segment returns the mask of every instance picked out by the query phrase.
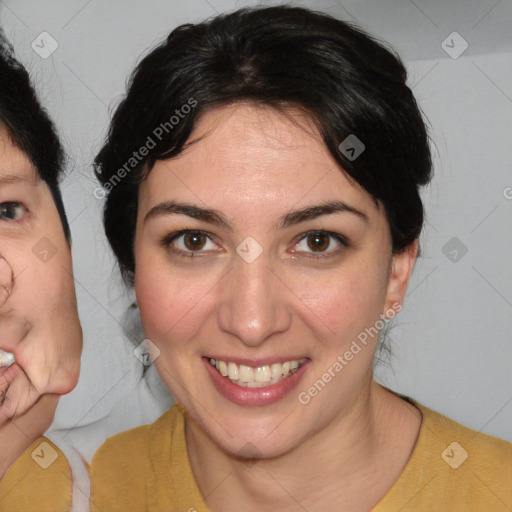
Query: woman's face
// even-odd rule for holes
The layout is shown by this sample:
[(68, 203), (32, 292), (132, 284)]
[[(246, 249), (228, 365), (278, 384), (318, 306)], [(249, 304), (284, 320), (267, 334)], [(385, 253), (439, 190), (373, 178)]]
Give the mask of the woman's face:
[(198, 123), (192, 139), (201, 139), (176, 158), (157, 162), (140, 188), (135, 247), (136, 264), (135, 285), (145, 333), (161, 352), (154, 362), (162, 379), (193, 420), (197, 421), (216, 444), (230, 453), (270, 457), (285, 453), (340, 419), (369, 389), (373, 356), (378, 339), (374, 329), (382, 327), (382, 315), (398, 312), (415, 256), (415, 246), (393, 258), (388, 224), (383, 210), (362, 188), (348, 180), (325, 148), (311, 123), (296, 110), (292, 119), (269, 108), (238, 104), (207, 112)]

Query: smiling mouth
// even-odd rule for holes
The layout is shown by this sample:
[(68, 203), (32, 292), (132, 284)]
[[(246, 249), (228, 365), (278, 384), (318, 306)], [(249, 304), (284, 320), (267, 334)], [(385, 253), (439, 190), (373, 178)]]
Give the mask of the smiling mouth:
[(260, 388), (270, 386), (288, 378), (298, 370), (308, 359), (293, 360), (282, 363), (275, 363), (268, 365), (253, 367), (209, 358), (210, 364), (217, 369), (220, 374), (234, 384), (241, 387)]

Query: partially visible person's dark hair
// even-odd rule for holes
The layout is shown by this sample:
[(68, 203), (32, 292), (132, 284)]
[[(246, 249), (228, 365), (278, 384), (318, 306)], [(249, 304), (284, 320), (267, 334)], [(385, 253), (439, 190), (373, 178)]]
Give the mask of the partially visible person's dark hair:
[[(406, 70), (400, 59), (392, 52), (356, 27), (327, 15), (301, 8), (281, 6), (277, 7), (242, 9), (196, 25), (188, 24), (176, 28), (163, 43), (148, 54), (139, 64), (130, 78), (127, 94), (115, 112), (106, 141), (95, 160), (95, 174), (108, 193), (104, 211), (105, 230), (126, 281), (132, 283), (135, 266), (133, 247), (139, 185), (157, 160), (172, 158), (183, 150), (200, 115), (216, 107), (240, 101), (250, 101), (285, 111), (289, 108), (298, 108), (308, 113), (318, 128), (328, 150), (347, 174), (383, 205), (389, 222), (394, 252), (399, 252), (418, 238), (423, 224), (423, 206), (418, 192), (419, 186), (430, 182), (432, 165), (427, 129), (412, 92), (406, 84)], [(366, 147), (355, 160), (352, 153), (340, 151), (339, 145), (350, 135), (355, 135)], [(137, 153), (140, 147), (148, 154)]]
[(25, 153), (37, 170), (40, 177), (48, 186), (51, 192), (63, 225), (64, 232), (69, 242), (71, 240), (70, 229), (66, 216), (60, 191), (58, 185), (64, 162), (64, 153), (55, 128), (48, 115), (39, 102), (27, 71), (14, 55), (13, 49), (0, 29), (0, 122), (6, 129), (12, 141), (19, 149)]

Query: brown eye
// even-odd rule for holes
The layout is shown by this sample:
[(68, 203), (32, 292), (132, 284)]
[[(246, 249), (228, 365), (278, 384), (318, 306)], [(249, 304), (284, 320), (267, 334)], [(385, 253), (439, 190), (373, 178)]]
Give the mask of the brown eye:
[(201, 233), (192, 232), (184, 235), (183, 238), (183, 242), (187, 249), (194, 251), (202, 249), (206, 242), (207, 237)]
[(322, 252), (326, 250), (329, 246), (330, 242), (330, 238), (326, 234), (320, 233), (318, 234), (312, 234), (308, 235), (307, 240), (307, 244), (310, 249), (316, 252)]
[(168, 250), (180, 256), (186, 256), (190, 257), (199, 256), (205, 256), (214, 252), (218, 252), (219, 248), (210, 235), (206, 232), (195, 230), (181, 230), (181, 231), (173, 233), (165, 237), (162, 241), (162, 245)]
[(348, 239), (343, 235), (333, 232), (319, 230), (305, 233), (291, 251), (293, 253), (301, 253), (305, 256), (310, 257), (321, 257), (334, 256), (350, 246)]

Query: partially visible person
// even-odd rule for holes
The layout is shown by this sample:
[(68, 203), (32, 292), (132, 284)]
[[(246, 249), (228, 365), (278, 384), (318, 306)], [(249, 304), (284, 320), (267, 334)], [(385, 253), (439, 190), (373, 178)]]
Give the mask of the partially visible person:
[[(63, 168), (63, 151), (54, 126), (38, 101), (26, 70), (15, 58), (10, 45), (0, 32), (0, 348), (3, 352), (0, 370), (0, 500), (0, 510), (14, 510), (13, 503), (19, 503), (23, 510), (45, 510), (45, 506), (52, 506), (51, 499), (35, 504), (38, 495), (47, 491), (47, 482), (39, 476), (50, 454), (51, 442), (40, 438), (51, 424), (60, 395), (70, 392), (78, 382), (82, 341), (82, 332), (78, 316), (72, 269), (70, 231), (58, 185)], [(21, 495), (16, 488), (23, 475), (33, 496)], [(62, 470), (66, 460), (60, 460), (54, 469)], [(61, 484), (71, 487), (71, 483), (60, 478)]]

